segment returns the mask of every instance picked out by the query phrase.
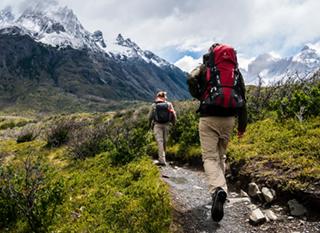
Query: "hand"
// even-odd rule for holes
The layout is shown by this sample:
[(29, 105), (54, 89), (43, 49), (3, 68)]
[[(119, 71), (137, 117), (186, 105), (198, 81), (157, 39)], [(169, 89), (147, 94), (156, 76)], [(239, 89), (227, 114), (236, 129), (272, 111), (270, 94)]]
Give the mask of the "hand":
[(238, 135), (237, 133), (238, 139), (240, 139), (244, 136), (244, 132), (238, 131)]

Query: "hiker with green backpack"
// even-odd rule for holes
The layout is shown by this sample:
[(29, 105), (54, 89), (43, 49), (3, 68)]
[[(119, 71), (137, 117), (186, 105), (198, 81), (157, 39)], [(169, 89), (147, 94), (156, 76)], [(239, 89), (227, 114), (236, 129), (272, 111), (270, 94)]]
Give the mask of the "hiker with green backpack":
[(235, 50), (228, 45), (215, 43), (211, 46), (208, 53), (203, 56), (203, 64), (193, 70), (190, 74), (187, 81), (190, 94), (200, 101), (200, 106), (197, 112), (200, 113), (199, 129), (202, 157), (204, 167), (212, 199), (211, 215), (213, 220), (217, 222), (221, 221), (224, 215), (224, 204), (226, 200), (228, 192), (225, 175), (225, 166), (224, 162), (228, 142), (234, 127), (236, 115), (238, 118), (238, 137), (241, 138), (246, 130), (247, 120), (247, 111), (245, 95), (245, 87), (243, 78), (238, 68), (237, 56)]
[(159, 91), (156, 96), (155, 100), (151, 107), (151, 110), (149, 114), (149, 125), (150, 129), (153, 129), (155, 137), (157, 142), (158, 148), (158, 165), (162, 166), (166, 166), (166, 144), (168, 136), (170, 124), (171, 122), (174, 126), (176, 122), (176, 114), (174, 109), (172, 103), (167, 101), (167, 93), (163, 91)]

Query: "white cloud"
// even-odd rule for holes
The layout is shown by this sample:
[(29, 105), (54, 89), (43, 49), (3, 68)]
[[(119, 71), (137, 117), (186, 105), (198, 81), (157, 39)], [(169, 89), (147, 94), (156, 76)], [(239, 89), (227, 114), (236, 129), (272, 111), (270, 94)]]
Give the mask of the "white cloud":
[[(72, 8), (86, 29), (92, 32), (98, 29), (102, 30), (107, 41), (114, 39), (119, 32), (137, 42), (142, 48), (158, 52), (168, 48), (175, 48), (177, 52), (186, 51), (206, 51), (207, 47), (216, 41), (231, 44), (240, 52), (250, 57), (270, 51), (276, 51), (281, 54), (288, 53), (292, 47), (296, 47), (309, 42), (314, 42), (320, 38), (320, 28), (317, 24), (320, 20), (320, 0), (261, 0), (257, 1), (249, 0), (183, 0), (151, 0), (125, 0), (121, 1), (111, 0), (82, 1), (76, 0), (57, 0), (62, 4)], [(12, 5), (17, 8), (24, 2), (29, 4), (31, 0), (1, 0), (0, 9), (8, 5)]]
[[(190, 72), (196, 67), (200, 64), (202, 63), (202, 57), (198, 58), (194, 58), (190, 56), (185, 56), (175, 62), (175, 65), (184, 71), (189, 72)], [(238, 54), (238, 59), (239, 67), (247, 71), (248, 70), (248, 66), (255, 58), (256, 57), (247, 58), (242, 54)]]
[(190, 56), (184, 56), (184, 57), (177, 61), (174, 65), (178, 67), (182, 70), (189, 73), (190, 72), (200, 64), (202, 63), (202, 58), (196, 59)]
[(247, 71), (248, 70), (248, 66), (255, 58), (256, 57), (248, 58), (246, 57), (242, 54), (238, 54), (237, 57), (239, 65), (239, 67)]

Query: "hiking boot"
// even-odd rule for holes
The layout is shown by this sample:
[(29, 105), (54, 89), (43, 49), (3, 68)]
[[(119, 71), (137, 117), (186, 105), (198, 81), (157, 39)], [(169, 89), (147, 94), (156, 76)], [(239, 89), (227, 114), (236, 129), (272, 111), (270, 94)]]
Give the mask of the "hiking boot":
[(218, 187), (214, 193), (212, 195), (212, 205), (211, 214), (213, 221), (217, 222), (221, 221), (224, 215), (224, 204), (226, 200), (227, 196), (227, 194), (222, 188)]
[(155, 160), (154, 163), (155, 165), (160, 166), (165, 166), (168, 164), (166, 162), (158, 160)]
[(159, 166), (166, 166), (168, 164), (166, 162), (160, 161), (156, 164)]

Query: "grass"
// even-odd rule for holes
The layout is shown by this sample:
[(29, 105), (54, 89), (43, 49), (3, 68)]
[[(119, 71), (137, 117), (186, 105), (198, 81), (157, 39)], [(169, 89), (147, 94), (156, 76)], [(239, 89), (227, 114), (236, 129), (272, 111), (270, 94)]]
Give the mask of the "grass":
[[(0, 161), (1, 167), (20, 164), (29, 154), (34, 158), (41, 157), (59, 175), (54, 178), (62, 182), (65, 194), (63, 203), (57, 207), (56, 215), (48, 229), (51, 232), (155, 232), (164, 233), (168, 232), (171, 219), (171, 206), (167, 186), (160, 179), (160, 173), (149, 157), (145, 155), (124, 164), (114, 165), (114, 156), (112, 151), (100, 153), (82, 160), (75, 160), (70, 156), (68, 144), (55, 148), (48, 148), (42, 136), (32, 141), (21, 143), (17, 143), (15, 138), (4, 139), (0, 141)], [(115, 113), (99, 114), (75, 113), (77, 114), (51, 116), (45, 117), (39, 126), (44, 130), (55, 122), (63, 120), (84, 123), (82, 127), (90, 127), (105, 123), (114, 117)], [(28, 226), (24, 218), (18, 218), (18, 221), (6, 227), (11, 232), (28, 232)], [(118, 116), (116, 127), (123, 125), (120, 121), (127, 119), (125, 112), (121, 117)], [(0, 215), (0, 232), (2, 222)], [(50, 182), (55, 183), (55, 179)]]
[(320, 117), (316, 117), (308, 120), (301, 123), (294, 120), (289, 120), (280, 123), (271, 118), (258, 122), (249, 125), (245, 137), (239, 141), (234, 137), (230, 144), (228, 154), (230, 161), (236, 163), (240, 161), (246, 161), (242, 169), (241, 173), (245, 175), (251, 174), (252, 178), (256, 178), (276, 184), (280, 188), (286, 190), (311, 190), (316, 188), (314, 184), (320, 179), (320, 143), (319, 139), (320, 131)]

